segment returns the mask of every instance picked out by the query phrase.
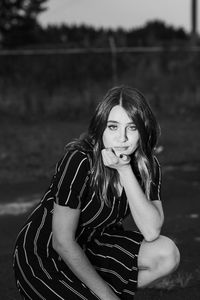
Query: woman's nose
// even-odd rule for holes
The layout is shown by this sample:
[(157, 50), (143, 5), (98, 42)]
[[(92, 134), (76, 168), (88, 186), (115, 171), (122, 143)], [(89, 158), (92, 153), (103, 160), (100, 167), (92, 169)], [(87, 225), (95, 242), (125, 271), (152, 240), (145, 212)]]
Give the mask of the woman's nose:
[(120, 142), (124, 142), (127, 141), (127, 133), (125, 129), (123, 130), (121, 130), (119, 134), (119, 138)]

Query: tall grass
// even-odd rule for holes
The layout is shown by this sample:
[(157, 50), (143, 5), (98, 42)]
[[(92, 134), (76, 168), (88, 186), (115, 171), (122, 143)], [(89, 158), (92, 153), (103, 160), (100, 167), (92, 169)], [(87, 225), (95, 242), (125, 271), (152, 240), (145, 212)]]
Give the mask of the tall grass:
[(186, 272), (178, 272), (174, 274), (167, 277), (163, 279), (153, 287), (157, 289), (171, 290), (175, 288), (185, 288), (189, 286), (193, 278), (193, 274)]
[[(117, 59), (117, 67), (116, 74), (112, 74), (111, 54), (86, 54), (35, 56), (0, 57), (0, 111), (1, 115), (9, 115), (26, 119), (46, 117), (49, 118), (68, 118), (72, 119), (90, 114), (94, 107), (106, 90), (116, 84), (127, 84), (138, 88), (145, 93), (155, 110), (167, 114), (185, 113), (187, 111), (200, 111), (200, 92), (199, 81), (200, 69), (199, 58), (200, 54), (183, 53), (175, 54), (166, 52), (159, 54), (118, 54)], [(112, 81), (115, 76), (116, 82)]]

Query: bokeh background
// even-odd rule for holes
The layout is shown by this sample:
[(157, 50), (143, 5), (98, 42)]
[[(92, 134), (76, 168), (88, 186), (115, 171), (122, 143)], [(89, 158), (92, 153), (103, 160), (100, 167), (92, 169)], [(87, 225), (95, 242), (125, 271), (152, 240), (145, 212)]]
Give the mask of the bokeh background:
[[(57, 161), (63, 153), (65, 144), (73, 138), (77, 137), (85, 130), (95, 107), (109, 88), (123, 84), (135, 87), (143, 92), (153, 109), (161, 126), (161, 134), (157, 150), (157, 154), (163, 168), (163, 184), (162, 195), (166, 218), (163, 232), (175, 240), (181, 252), (181, 264), (178, 270), (155, 287), (138, 293), (137, 299), (200, 299), (200, 223), (199, 219), (200, 199), (200, 132), (200, 45), (198, 16), (200, 12), (198, 0), (148, 1), (140, 0), (83, 0), (36, 0), (0, 0), (0, 194), (0, 232), (1, 236), (0, 259), (0, 299), (20, 299), (16, 290), (12, 270), (12, 250), (17, 233), (33, 205), (38, 202), (48, 185)], [(135, 225), (129, 218), (124, 224), (130, 229)]]

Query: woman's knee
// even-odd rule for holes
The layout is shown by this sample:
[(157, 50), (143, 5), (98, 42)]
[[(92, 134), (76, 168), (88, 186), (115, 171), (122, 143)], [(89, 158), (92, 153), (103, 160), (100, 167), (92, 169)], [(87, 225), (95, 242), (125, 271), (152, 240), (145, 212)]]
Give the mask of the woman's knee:
[(163, 271), (168, 274), (176, 270), (180, 262), (180, 253), (177, 247), (173, 241), (169, 238), (164, 236), (160, 236), (160, 245), (158, 255), (159, 264)]
[(173, 272), (178, 267), (180, 260), (180, 255), (179, 251), (177, 247), (173, 241), (167, 237), (161, 235), (158, 239), (152, 242), (148, 242), (144, 241), (141, 245), (138, 257), (138, 265), (139, 269), (148, 269), (160, 274), (160, 276), (168, 275), (169, 274)]

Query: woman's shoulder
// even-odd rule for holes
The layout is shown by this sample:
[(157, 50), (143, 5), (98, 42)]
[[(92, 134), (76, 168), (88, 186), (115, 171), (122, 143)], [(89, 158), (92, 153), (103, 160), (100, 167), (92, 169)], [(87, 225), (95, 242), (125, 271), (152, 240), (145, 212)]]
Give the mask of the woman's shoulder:
[(91, 169), (92, 163), (92, 158), (91, 153), (90, 153), (87, 151), (79, 149), (67, 149), (64, 154), (62, 158), (59, 161), (57, 165), (57, 171), (66, 167), (80, 168), (80, 167), (85, 169), (87, 170)]
[(77, 161), (75, 162), (85, 161), (89, 161), (89, 160), (91, 156), (91, 154), (89, 152), (82, 149), (76, 148), (78, 149), (72, 149), (66, 150), (66, 151), (64, 156), (69, 159), (72, 160)]

